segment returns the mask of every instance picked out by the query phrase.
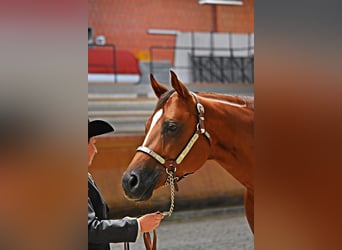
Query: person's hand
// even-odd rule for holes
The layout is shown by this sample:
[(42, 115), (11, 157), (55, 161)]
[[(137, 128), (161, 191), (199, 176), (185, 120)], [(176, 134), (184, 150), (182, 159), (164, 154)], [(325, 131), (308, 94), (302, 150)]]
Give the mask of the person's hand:
[(158, 227), (160, 223), (160, 221), (165, 217), (159, 212), (154, 212), (156, 213), (152, 213), (144, 215), (137, 219), (140, 224), (140, 231), (143, 232), (148, 232), (152, 231)]

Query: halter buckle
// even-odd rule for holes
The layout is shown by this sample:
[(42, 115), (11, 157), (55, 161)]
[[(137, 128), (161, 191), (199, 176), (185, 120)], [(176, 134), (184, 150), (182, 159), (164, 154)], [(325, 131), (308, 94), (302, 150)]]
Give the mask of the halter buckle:
[(197, 97), (196, 100), (197, 101), (196, 106), (198, 115), (198, 119), (197, 130), (198, 132), (199, 130), (200, 134), (204, 134), (206, 132), (204, 122), (205, 118), (204, 117), (205, 110), (203, 105), (202, 104), (198, 102)]
[(203, 117), (204, 113), (205, 112), (204, 107), (201, 103), (197, 102), (196, 106), (197, 108), (197, 110), (200, 115), (200, 117)]

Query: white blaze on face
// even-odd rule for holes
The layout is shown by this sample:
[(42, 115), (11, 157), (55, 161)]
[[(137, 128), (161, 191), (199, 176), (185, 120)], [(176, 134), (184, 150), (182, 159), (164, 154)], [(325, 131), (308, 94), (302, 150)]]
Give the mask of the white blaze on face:
[(151, 125), (147, 134), (144, 140), (143, 145), (144, 147), (146, 143), (153, 128), (158, 121), (162, 115), (163, 114), (163, 110), (161, 109), (157, 111), (154, 115), (152, 119)]

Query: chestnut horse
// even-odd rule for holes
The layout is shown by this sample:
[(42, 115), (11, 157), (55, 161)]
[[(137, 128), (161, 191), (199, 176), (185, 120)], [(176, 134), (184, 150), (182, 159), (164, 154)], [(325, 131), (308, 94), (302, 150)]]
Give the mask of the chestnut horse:
[(168, 176), (166, 172), (173, 171), (176, 180), (196, 171), (209, 159), (215, 160), (246, 188), (245, 197), (245, 211), (247, 220), (254, 233), (254, 182), (253, 178), (254, 164), (254, 98), (243, 98), (221, 94), (205, 93), (194, 93), (188, 90), (184, 84), (178, 79), (175, 73), (171, 71), (171, 84), (174, 89), (169, 91), (164, 85), (158, 83), (151, 74), (151, 84), (155, 94), (159, 99), (153, 114), (146, 123), (146, 134), (143, 144), (138, 149), (122, 178), (122, 186), (127, 198), (135, 200), (146, 200), (151, 197), (154, 189), (164, 185)]

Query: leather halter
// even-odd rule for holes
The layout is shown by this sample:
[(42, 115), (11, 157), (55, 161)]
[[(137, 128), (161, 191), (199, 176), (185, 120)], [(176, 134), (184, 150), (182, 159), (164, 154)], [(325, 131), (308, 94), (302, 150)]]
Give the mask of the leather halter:
[[(204, 107), (199, 101), (197, 95), (191, 91), (191, 93), (194, 97), (196, 102), (197, 118), (197, 123), (195, 132), (189, 140), (187, 144), (184, 148), (178, 155), (175, 159), (167, 159), (145, 146), (138, 146), (137, 151), (146, 153), (162, 165), (166, 170), (166, 172), (171, 171), (175, 174), (177, 166), (182, 162), (192, 148), (195, 143), (198, 139), (200, 135), (204, 135), (207, 139), (210, 145), (211, 143), (211, 139), (209, 133), (206, 131), (204, 122), (205, 120), (204, 116), (205, 112)], [(180, 177), (176, 177), (178, 180), (186, 176), (187, 174)]]

